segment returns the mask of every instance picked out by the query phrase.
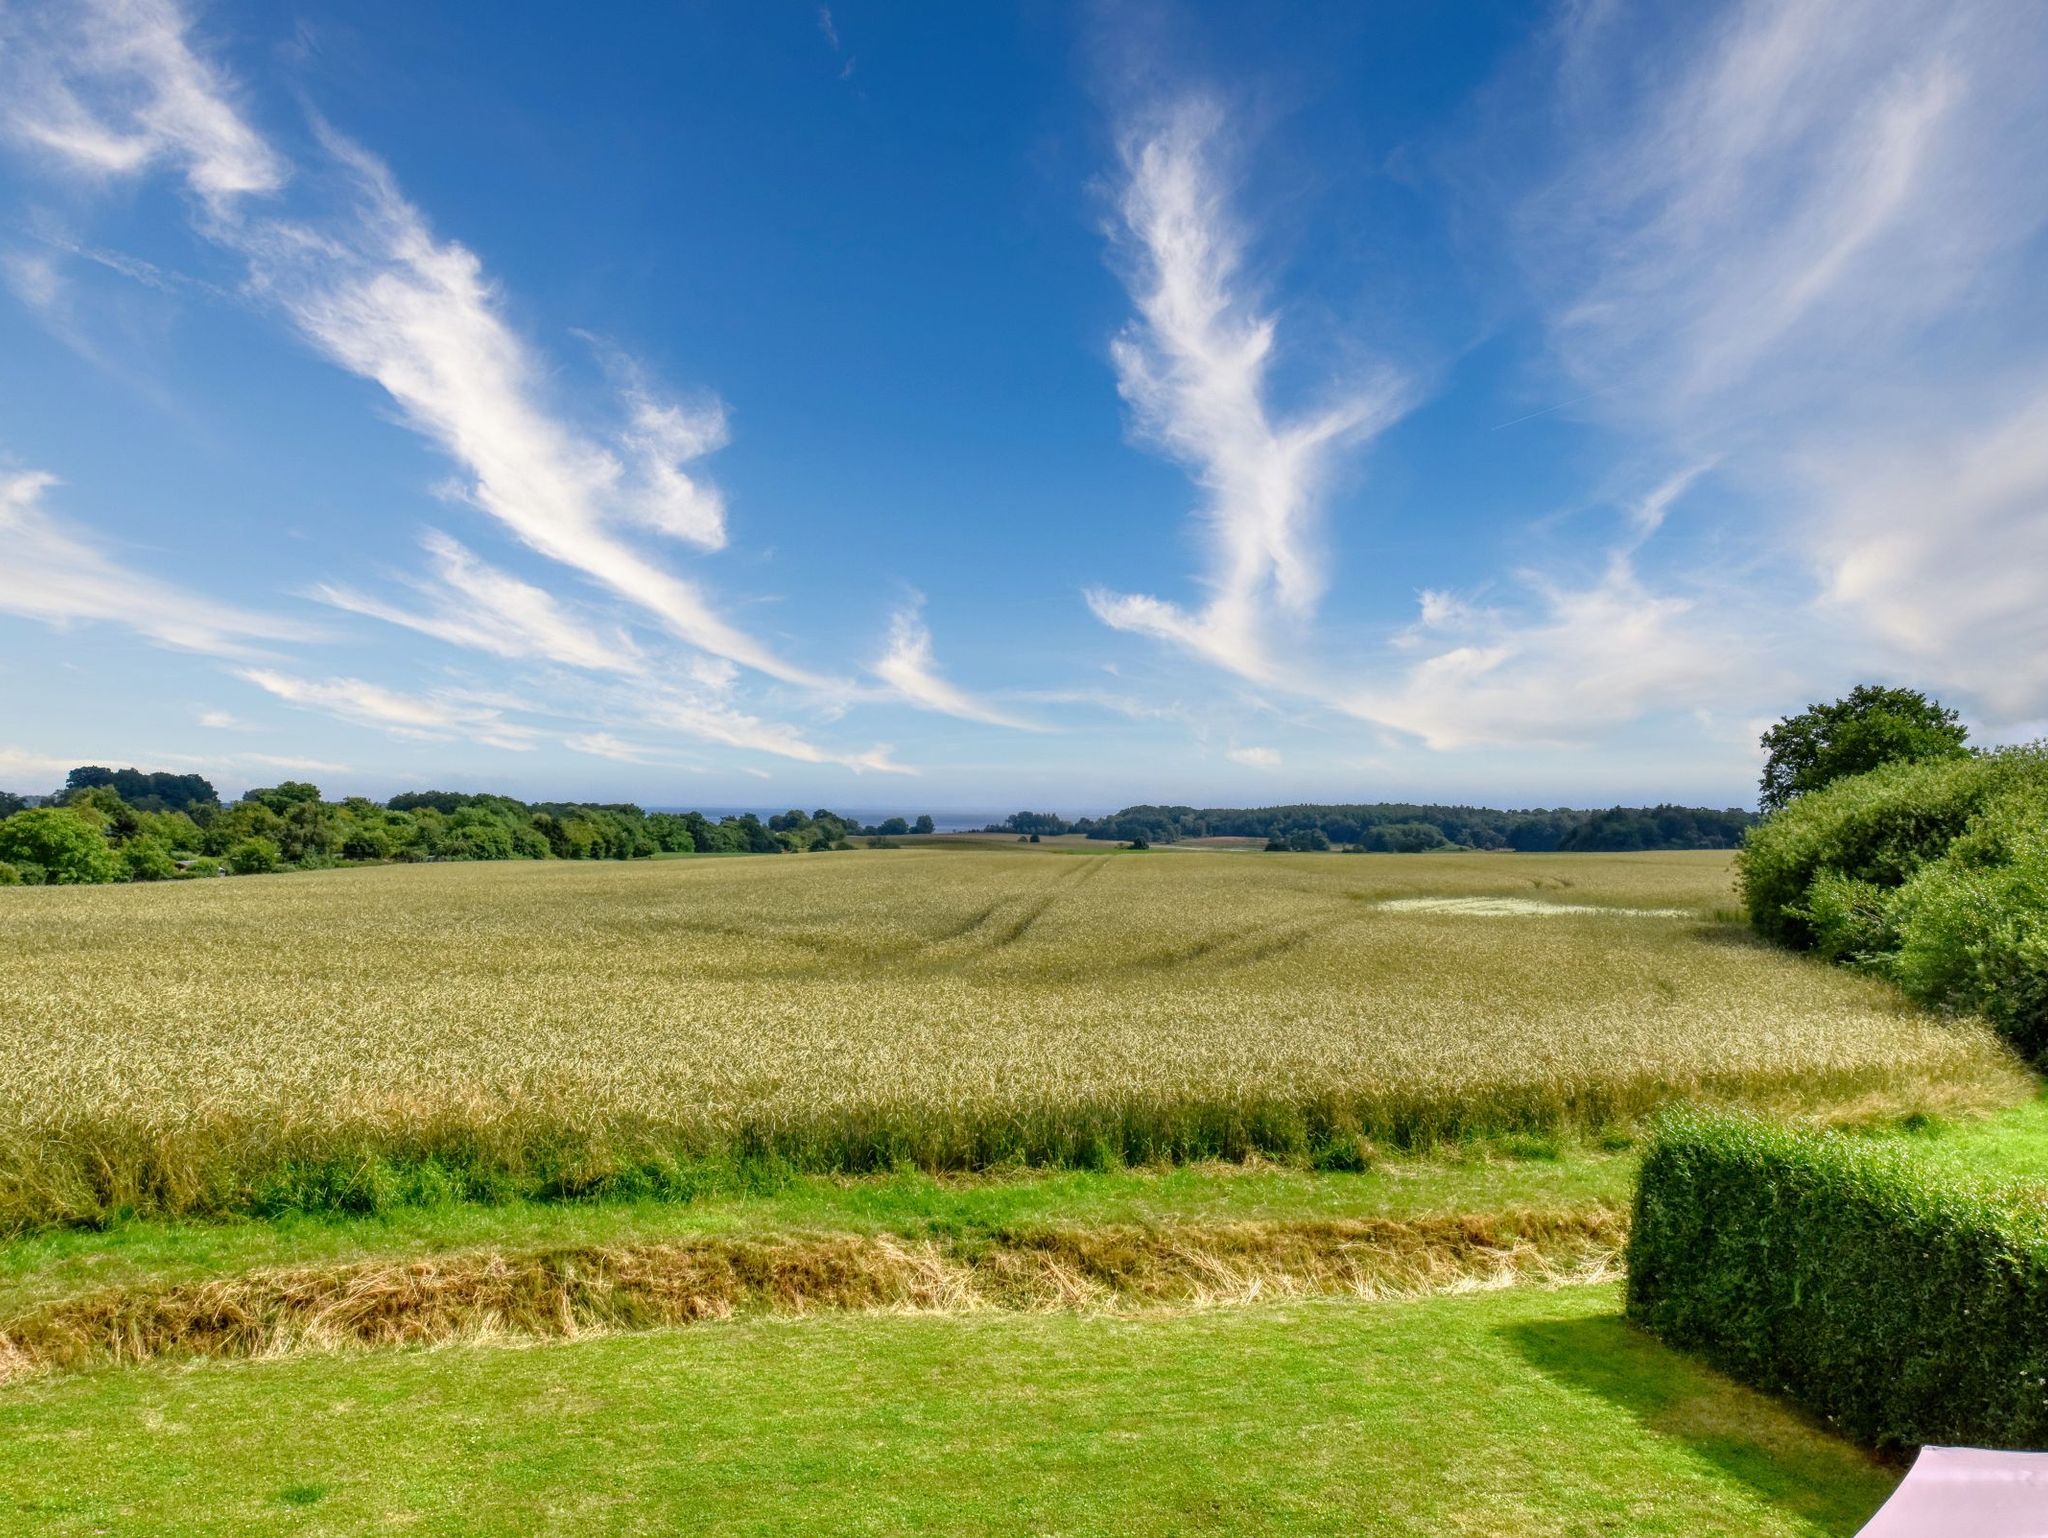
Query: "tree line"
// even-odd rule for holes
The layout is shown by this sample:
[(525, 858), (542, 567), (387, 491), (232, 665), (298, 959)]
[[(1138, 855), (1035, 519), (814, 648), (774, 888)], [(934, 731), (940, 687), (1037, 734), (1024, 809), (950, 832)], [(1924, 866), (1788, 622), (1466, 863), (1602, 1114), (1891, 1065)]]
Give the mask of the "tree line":
[(988, 829), (1025, 836), (1080, 832), (1092, 839), (1151, 844), (1220, 836), (1263, 838), (1269, 849), (1298, 851), (1425, 852), (1436, 850), (1525, 851), (1622, 851), (1656, 849), (1725, 849), (1737, 847), (1756, 816), (1746, 811), (1662, 805), (1644, 808), (1504, 810), (1478, 807), (1379, 803), (1238, 808), (1138, 805), (1096, 818), (1065, 819), (1054, 813), (1021, 811)]
[(763, 820), (751, 813), (712, 819), (699, 812), (649, 812), (632, 803), (524, 802), (505, 796), (444, 791), (408, 792), (380, 802), (357, 796), (329, 802), (311, 782), (291, 781), (253, 790), (225, 804), (204, 777), (81, 765), (48, 797), (0, 792), (0, 885), (144, 881), (386, 862), (528, 859), (635, 859), (666, 853), (775, 854), (848, 849), (857, 836), (885, 845), (891, 835), (933, 832), (929, 815), (868, 825), (826, 809), (786, 811)]

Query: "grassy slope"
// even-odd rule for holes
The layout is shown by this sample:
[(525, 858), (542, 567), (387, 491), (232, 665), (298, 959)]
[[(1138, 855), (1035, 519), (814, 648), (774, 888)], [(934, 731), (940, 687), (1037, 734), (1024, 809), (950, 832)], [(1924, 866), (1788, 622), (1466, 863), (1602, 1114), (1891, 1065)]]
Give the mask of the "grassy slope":
[(404, 1533), (1103, 1533), (1850, 1534), (1884, 1496), (1892, 1477), (1850, 1449), (1626, 1328), (1610, 1287), (1484, 1294), (1404, 1304), (1303, 1304), (1130, 1319), (1098, 1316), (842, 1317), (726, 1325), (523, 1349), (406, 1353), (99, 1374), (27, 1385), (0, 1397), (0, 1529), (48, 1534)]
[(0, 1323), (34, 1305), (98, 1288), (212, 1279), (266, 1267), (339, 1264), (377, 1257), (424, 1256), (469, 1250), (643, 1244), (706, 1236), (758, 1236), (795, 1233), (888, 1233), (912, 1237), (971, 1236), (1013, 1226), (1270, 1221), (1321, 1218), (1397, 1218), (1602, 1205), (1620, 1209), (1629, 1202), (1634, 1164), (1632, 1156), (1568, 1147), (1556, 1158), (1473, 1156), (1458, 1160), (1391, 1161), (1361, 1174), (1320, 1174), (1280, 1167), (1206, 1166), (1105, 1173), (1029, 1173), (1008, 1178), (938, 1179), (913, 1172), (859, 1181), (805, 1176), (769, 1193), (705, 1197), (692, 1202), (526, 1203), (401, 1208), (362, 1218), (306, 1214), (275, 1222), (127, 1223), (103, 1232), (58, 1230), (0, 1243)]

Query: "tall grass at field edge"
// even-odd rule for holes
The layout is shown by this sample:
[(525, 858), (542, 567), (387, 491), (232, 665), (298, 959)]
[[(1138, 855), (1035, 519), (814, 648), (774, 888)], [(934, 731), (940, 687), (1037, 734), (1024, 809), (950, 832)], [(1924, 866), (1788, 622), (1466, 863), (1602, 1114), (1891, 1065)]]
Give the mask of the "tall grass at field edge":
[(812, 1119), (756, 1120), (725, 1126), (631, 1116), (577, 1124), (518, 1110), (442, 1109), (420, 1115), (295, 1123), (274, 1117), (210, 1116), (167, 1126), (79, 1116), (31, 1123), (0, 1131), (0, 1235), (54, 1227), (94, 1227), (122, 1219), (372, 1212), (453, 1202), (661, 1199), (771, 1190), (798, 1174), (862, 1175), (899, 1170), (982, 1172), (1011, 1167), (1083, 1170), (1263, 1158), (1324, 1170), (1365, 1169), (1379, 1149), (1413, 1151), (1487, 1138), (1626, 1135), (1636, 1121), (1677, 1098), (1843, 1115), (1965, 1108), (2009, 1087), (1955, 1083), (1904, 1096), (1894, 1074), (1868, 1065), (1794, 1077), (1736, 1073), (1677, 1081), (1667, 1078), (1512, 1083), (1437, 1095), (1396, 1088), (1298, 1098), (1251, 1094), (1233, 1099), (1115, 1099), (993, 1108), (873, 1107)]

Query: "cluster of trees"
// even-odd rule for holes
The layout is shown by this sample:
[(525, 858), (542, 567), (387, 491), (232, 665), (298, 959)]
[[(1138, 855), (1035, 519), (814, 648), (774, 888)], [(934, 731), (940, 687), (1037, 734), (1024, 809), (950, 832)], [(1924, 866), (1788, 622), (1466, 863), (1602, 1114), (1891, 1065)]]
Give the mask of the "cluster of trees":
[(849, 848), (852, 837), (933, 831), (932, 819), (891, 818), (874, 828), (824, 809), (809, 813), (794, 809), (763, 821), (752, 813), (713, 820), (698, 812), (648, 812), (630, 803), (523, 802), (505, 796), (439, 791), (408, 792), (381, 803), (360, 797), (327, 802), (314, 784), (297, 781), (256, 789), (225, 805), (205, 778), (83, 766), (72, 771), (62, 788), (46, 797), (0, 794), (0, 884), (68, 884), (252, 873), (387, 861), (534, 859), (632, 859), (663, 853), (782, 853)]
[(1593, 851), (1736, 847), (1755, 818), (1748, 811), (1659, 806), (1651, 808), (1508, 810), (1468, 807), (1381, 803), (1354, 805), (1297, 805), (1263, 808), (1206, 808), (1136, 805), (1097, 819), (1065, 820), (1051, 813), (1018, 812), (988, 830), (1030, 835), (1076, 832), (1095, 839), (1151, 844), (1217, 836), (1264, 838), (1270, 850), (1396, 852), (1446, 850)]
[(1764, 795), (1775, 807), (1749, 840), (1741, 858), (1741, 884), (1752, 924), (1765, 937), (1889, 979), (1918, 1001), (1946, 1010), (1982, 1014), (2030, 1058), (2048, 1063), (2048, 743), (1973, 752), (1955, 713), (1913, 691), (1865, 686), (1844, 699), (1786, 718), (1765, 735)]

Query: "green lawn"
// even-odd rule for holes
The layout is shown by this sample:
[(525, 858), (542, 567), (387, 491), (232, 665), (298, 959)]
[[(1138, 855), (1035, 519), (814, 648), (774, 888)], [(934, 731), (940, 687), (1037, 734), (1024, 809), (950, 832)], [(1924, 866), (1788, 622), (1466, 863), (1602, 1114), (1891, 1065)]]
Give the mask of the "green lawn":
[(0, 1531), (40, 1534), (718, 1534), (915, 1532), (1049, 1534), (1849, 1534), (1879, 1504), (1895, 1476), (1777, 1407), (1639, 1336), (1621, 1320), (1614, 1288), (1493, 1292), (1397, 1304), (1320, 1303), (1122, 1317), (1078, 1314), (844, 1315), (725, 1324), (518, 1349), (484, 1347), (104, 1372), (31, 1382), (0, 1393)]
[(797, 1177), (775, 1191), (703, 1197), (689, 1202), (523, 1203), (402, 1208), (367, 1217), (299, 1216), (272, 1222), (131, 1222), (105, 1231), (57, 1230), (0, 1242), (0, 1322), (43, 1302), (99, 1288), (197, 1281), (260, 1269), (488, 1249), (516, 1252), (544, 1248), (658, 1243), (696, 1237), (804, 1233), (891, 1233), (911, 1238), (971, 1236), (1019, 1226), (1414, 1217), (1604, 1206), (1625, 1209), (1631, 1198), (1635, 1157), (1581, 1146), (1558, 1150), (1534, 1141), (1473, 1151), (1461, 1159), (1394, 1159), (1361, 1174), (1315, 1173), (1286, 1167), (1213, 1165), (1098, 1173), (1027, 1172), (1010, 1177), (942, 1179), (916, 1173), (869, 1179)]
[(2024, 1185), (2048, 1189), (2048, 1097), (2038, 1097), (2026, 1104), (1962, 1120), (1936, 1120), (1917, 1132), (1904, 1135), (1916, 1158), (1936, 1166), (1974, 1175), (2002, 1184)]

